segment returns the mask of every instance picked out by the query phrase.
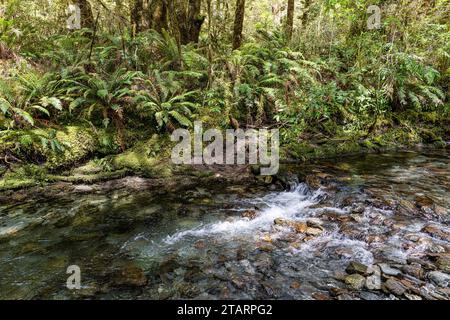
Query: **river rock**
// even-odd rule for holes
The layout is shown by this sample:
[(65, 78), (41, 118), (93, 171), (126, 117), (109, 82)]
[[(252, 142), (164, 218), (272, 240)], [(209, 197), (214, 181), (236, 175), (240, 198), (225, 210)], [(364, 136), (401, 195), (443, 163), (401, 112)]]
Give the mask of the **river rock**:
[(306, 233), (308, 228), (306, 223), (300, 222), (293, 222), (291, 225), (297, 233)]
[(95, 190), (94, 189), (94, 188), (88, 185), (78, 185), (74, 187), (74, 192), (81, 193), (89, 193)]
[(431, 207), (434, 203), (432, 199), (431, 198), (427, 196), (420, 195), (415, 197), (416, 206), (419, 208), (427, 207)]
[(410, 275), (416, 278), (421, 279), (423, 278), (423, 270), (420, 264), (414, 263), (413, 264), (405, 265), (402, 267), (402, 271), (406, 274)]
[(346, 276), (344, 280), (347, 285), (353, 289), (357, 290), (361, 290), (364, 286), (365, 282), (365, 278), (362, 275), (358, 274), (353, 274)]
[(247, 210), (242, 213), (242, 217), (247, 218), (251, 220), (255, 219), (258, 215), (258, 213), (254, 210)]
[(450, 275), (444, 273), (439, 271), (432, 271), (427, 274), (428, 279), (429, 279), (434, 283), (440, 287), (446, 287), (449, 285), (450, 281)]
[(395, 263), (402, 264), (406, 264), (407, 262), (405, 254), (399, 249), (394, 247), (388, 246), (386, 246), (381, 249), (381, 253), (384, 258)]
[(402, 272), (399, 270), (395, 268), (390, 267), (388, 264), (383, 263), (379, 263), (378, 266), (379, 266), (381, 270), (383, 275), (388, 276), (397, 276), (401, 274)]
[(143, 286), (147, 284), (147, 279), (143, 270), (143, 269), (134, 264), (130, 262), (122, 266), (117, 274), (115, 281), (118, 285), (135, 286)]
[(450, 238), (450, 232), (447, 231), (437, 225), (430, 225), (432, 224), (425, 226), (422, 230), (422, 232), (425, 232), (433, 236), (434, 237), (440, 238), (444, 240), (449, 240)]
[(384, 283), (383, 290), (389, 292), (397, 296), (402, 296), (406, 291), (406, 289), (404, 285), (400, 282), (394, 278), (390, 278)]
[(323, 221), (321, 219), (317, 218), (309, 218), (306, 222), (308, 227), (323, 229)]
[(323, 233), (323, 230), (319, 228), (314, 228), (308, 227), (305, 232), (307, 235), (314, 236), (318, 236)]
[(379, 267), (377, 266), (373, 266), (371, 269), (373, 270), (373, 274), (366, 278), (366, 282), (365, 284), (367, 289), (372, 290), (380, 290), (381, 288), (382, 283), (381, 282), (381, 271)]
[(308, 185), (309, 186), (314, 189), (319, 189), (321, 187), (321, 183), (319, 178), (315, 175), (311, 175), (313, 174), (306, 176), (305, 180)]
[(364, 204), (355, 204), (357, 205), (353, 205), (351, 211), (352, 214), (356, 214), (359, 215), (364, 213), (365, 209), (365, 208)]
[(438, 258), (437, 263), (436, 263), (438, 268), (443, 271), (447, 273), (450, 273), (450, 259), (448, 256), (445, 256)]
[(368, 275), (372, 273), (373, 271), (371, 268), (370, 270), (368, 266), (358, 262), (354, 261), (353, 261), (351, 262), (350, 262), (346, 269), (346, 272), (350, 274), (354, 274), (357, 273), (363, 275)]
[(404, 295), (408, 300), (412, 300), (414, 301), (418, 300), (422, 300), (422, 297), (421, 297), (417, 295), (406, 293), (404, 293)]

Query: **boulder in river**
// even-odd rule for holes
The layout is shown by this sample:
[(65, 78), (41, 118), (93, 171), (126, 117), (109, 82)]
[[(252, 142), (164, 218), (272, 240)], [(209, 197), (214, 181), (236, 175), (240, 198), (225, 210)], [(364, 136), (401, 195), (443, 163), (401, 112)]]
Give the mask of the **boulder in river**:
[(255, 219), (258, 215), (258, 213), (254, 210), (247, 210), (242, 213), (242, 217), (247, 218), (251, 220)]
[(383, 288), (385, 292), (391, 293), (397, 296), (401, 296), (406, 292), (406, 288), (405, 287), (401, 282), (394, 278), (389, 278), (384, 284)]
[(369, 266), (363, 264), (356, 261), (351, 261), (353, 262), (350, 262), (346, 269), (346, 272), (350, 274), (355, 274), (355, 273), (363, 275), (368, 275), (372, 273), (374, 271), (368, 267)]
[(353, 274), (346, 276), (344, 280), (347, 285), (353, 289), (357, 290), (361, 290), (364, 286), (365, 282), (365, 278), (362, 275), (358, 274)]
[(438, 258), (437, 263), (438, 268), (443, 271), (450, 274), (450, 258), (447, 256), (440, 256), (442, 257)]
[(402, 272), (399, 270), (395, 268), (390, 267), (388, 264), (383, 263), (379, 263), (378, 266), (379, 266), (381, 270), (383, 275), (388, 276), (397, 276), (401, 274)]
[(425, 232), (429, 234), (434, 237), (440, 238), (444, 240), (449, 240), (450, 238), (450, 232), (447, 231), (437, 225), (429, 224), (422, 229), (422, 232)]
[(440, 287), (444, 287), (444, 288), (448, 286), (450, 282), (450, 275), (444, 273), (439, 271), (432, 271), (427, 274), (428, 279), (429, 279), (434, 283)]

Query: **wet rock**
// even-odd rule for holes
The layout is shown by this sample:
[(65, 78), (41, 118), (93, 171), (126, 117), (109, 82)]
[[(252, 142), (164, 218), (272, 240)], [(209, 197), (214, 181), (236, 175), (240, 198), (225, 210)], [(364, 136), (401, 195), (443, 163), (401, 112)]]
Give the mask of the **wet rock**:
[(297, 233), (306, 233), (308, 228), (306, 223), (300, 222), (296, 222), (291, 224), (294, 229)]
[(88, 185), (78, 185), (74, 187), (74, 192), (81, 193), (89, 193), (94, 191), (94, 188)]
[(318, 292), (316, 292), (312, 294), (312, 298), (315, 298), (313, 299), (323, 301), (327, 300), (330, 300), (330, 296), (324, 293)]
[(422, 267), (423, 268), (427, 270), (435, 270), (436, 268), (436, 266), (430, 262), (422, 259), (416, 258), (409, 258), (408, 257), (407, 262), (411, 264), (416, 263), (421, 265)]
[(405, 254), (399, 249), (394, 247), (388, 246), (386, 246), (381, 249), (381, 255), (387, 260), (400, 264), (406, 264), (407, 262)]
[(346, 272), (350, 274), (355, 274), (355, 273), (363, 275), (368, 275), (372, 273), (374, 271), (368, 268), (368, 266), (358, 262), (354, 261), (350, 262), (346, 269)]
[(433, 236), (434, 237), (440, 238), (444, 240), (449, 240), (450, 238), (450, 232), (447, 231), (437, 225), (430, 225), (432, 224), (425, 226), (422, 230), (422, 232), (425, 232)]
[(402, 266), (402, 271), (406, 274), (410, 275), (416, 278), (421, 279), (423, 278), (423, 270), (420, 264), (415, 263), (411, 264)]
[(147, 284), (147, 279), (143, 269), (131, 262), (122, 266), (119, 270), (116, 276), (115, 283), (119, 285), (134, 286), (143, 286)]
[(448, 256), (444, 256), (439, 258), (438, 259), (436, 263), (438, 268), (443, 271), (450, 274), (450, 259)]
[(384, 283), (383, 288), (384, 291), (389, 293), (389, 292), (397, 296), (402, 296), (406, 291), (406, 289), (404, 285), (399, 281), (394, 278), (390, 278)]
[(422, 297), (421, 297), (417, 295), (406, 293), (404, 293), (404, 296), (409, 300), (422, 300)]
[(359, 297), (364, 300), (381, 300), (381, 299), (380, 295), (370, 292), (363, 291), (359, 293)]
[(352, 274), (345, 277), (344, 281), (347, 285), (353, 289), (357, 290), (361, 290), (364, 286), (365, 282), (365, 278), (362, 275), (358, 274)]
[(319, 189), (321, 186), (321, 182), (319, 178), (315, 175), (310, 174), (312, 175), (306, 175), (305, 181), (308, 185), (309, 186), (314, 189)]
[(344, 293), (346, 294), (342, 294), (338, 296), (337, 297), (338, 300), (355, 300), (351, 295)]
[(420, 196), (416, 196), (415, 199), (416, 206), (419, 208), (427, 207), (431, 207), (434, 203), (432, 199), (431, 198), (427, 196), (419, 195)]
[(246, 210), (246, 211), (242, 213), (242, 217), (247, 218), (251, 220), (255, 219), (258, 215), (258, 213), (254, 210)]
[(354, 214), (359, 215), (364, 213), (365, 209), (365, 208), (364, 204), (357, 204), (352, 206), (351, 213)]
[(307, 226), (309, 227), (323, 229), (323, 221), (321, 219), (315, 218), (309, 218), (306, 222)]
[(312, 228), (308, 227), (305, 232), (308, 235), (313, 236), (317, 236), (323, 233), (323, 230), (319, 228)]
[(381, 270), (383, 275), (388, 276), (397, 276), (401, 275), (402, 272), (399, 270), (395, 268), (390, 267), (388, 264), (383, 263), (379, 263), (378, 266), (379, 266)]
[(367, 289), (372, 290), (380, 290), (381, 288), (381, 269), (377, 266), (372, 266), (373, 274), (366, 278), (366, 282), (365, 284)]
[(450, 275), (444, 273), (439, 271), (432, 271), (427, 274), (428, 279), (429, 279), (434, 283), (440, 287), (446, 287), (449, 285), (450, 281)]
[(195, 242), (194, 247), (199, 250), (203, 249), (207, 246), (206, 245), (204, 240), (199, 240)]
[(291, 223), (287, 220), (281, 218), (277, 218), (273, 220), (275, 225), (284, 226), (289, 226), (290, 224)]

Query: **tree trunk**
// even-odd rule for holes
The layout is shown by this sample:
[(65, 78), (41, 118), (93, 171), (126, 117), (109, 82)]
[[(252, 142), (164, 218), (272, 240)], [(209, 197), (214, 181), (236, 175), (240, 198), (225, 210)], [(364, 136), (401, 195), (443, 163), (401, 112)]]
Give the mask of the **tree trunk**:
[(134, 0), (132, 4), (131, 11), (131, 24), (133, 33), (138, 33), (142, 31), (142, 22), (143, 4), (143, 0)]
[(305, 2), (304, 8), (302, 8), (302, 14), (301, 21), (303, 26), (307, 24), (309, 16), (309, 12), (312, 2), (312, 0), (305, 0), (304, 4)]
[(201, 0), (188, 0), (187, 3), (177, 5), (177, 9), (176, 18), (178, 27), (180, 32), (181, 42), (182, 44), (186, 44), (192, 42), (198, 42), (201, 28), (203, 23), (205, 19), (205, 16), (201, 15)]
[(89, 2), (86, 0), (77, 0), (77, 5), (79, 6), (80, 10), (81, 27), (84, 28), (88, 28), (92, 29), (94, 26), (94, 19), (91, 6)]
[(161, 33), (163, 29), (168, 31), (168, 18), (167, 5), (165, 0), (153, 0), (150, 6), (149, 7), (149, 26), (153, 29), (160, 33)]
[(290, 41), (292, 38), (293, 28), (294, 16), (295, 4), (294, 0), (288, 0), (287, 15), (286, 23), (286, 27), (285, 32), (287, 41)]
[(236, 5), (235, 18), (234, 22), (233, 37), (233, 50), (234, 50), (238, 49), (241, 45), (242, 41), (242, 33), (244, 20), (245, 10), (245, 0), (237, 0)]

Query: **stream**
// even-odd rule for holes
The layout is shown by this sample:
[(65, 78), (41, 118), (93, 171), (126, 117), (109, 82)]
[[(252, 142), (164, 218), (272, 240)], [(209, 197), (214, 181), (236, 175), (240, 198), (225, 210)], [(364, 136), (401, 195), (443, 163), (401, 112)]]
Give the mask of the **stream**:
[[(326, 160), (313, 164), (287, 166), (283, 186), (275, 181), (268, 185), (221, 185), (199, 186), (181, 193), (160, 193), (147, 190), (137, 191), (123, 188), (109, 192), (83, 192), (49, 200), (29, 199), (0, 205), (0, 299), (320, 299), (412, 299), (450, 299), (450, 154), (445, 150), (421, 152), (391, 153), (350, 157), (336, 161)], [(76, 264), (81, 269), (81, 289), (68, 290), (66, 268)]]

